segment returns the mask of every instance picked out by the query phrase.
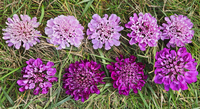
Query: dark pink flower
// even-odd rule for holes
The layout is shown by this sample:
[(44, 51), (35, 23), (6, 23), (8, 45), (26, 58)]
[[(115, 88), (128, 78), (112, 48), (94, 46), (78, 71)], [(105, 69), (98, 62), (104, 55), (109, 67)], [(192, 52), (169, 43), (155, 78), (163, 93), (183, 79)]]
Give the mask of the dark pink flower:
[(195, 59), (192, 59), (192, 57), (190, 53), (188, 53), (185, 47), (181, 47), (177, 52), (174, 50), (172, 50), (165, 48), (162, 50), (156, 53), (156, 57), (155, 57), (157, 61), (155, 63), (156, 70), (155, 71), (155, 77), (154, 82), (158, 84), (164, 84), (164, 88), (168, 91), (170, 87), (172, 90), (176, 90), (178, 91), (180, 89), (185, 90), (189, 89), (188, 88), (187, 84), (198, 81), (197, 80), (197, 78), (198, 72), (196, 68), (197, 63), (193, 61), (195, 61)]
[(118, 88), (119, 92), (119, 94), (128, 95), (130, 91), (132, 88), (134, 93), (138, 93), (138, 89), (141, 90), (145, 83), (146, 78), (147, 80), (147, 75), (144, 75), (144, 74), (143, 70), (145, 66), (141, 63), (136, 63), (135, 61), (136, 57), (134, 56), (130, 56), (130, 58), (125, 58), (125, 60), (121, 54), (120, 58), (117, 57), (116, 60), (118, 62), (113, 63), (112, 61), (111, 65), (109, 64), (107, 65), (107, 69), (111, 72), (111, 76), (114, 81), (113, 82), (113, 86), (114, 88)]
[(96, 62), (91, 61), (90, 63), (88, 60), (81, 60), (80, 62), (76, 61), (75, 63), (70, 64), (68, 68), (65, 69), (66, 73), (63, 76), (63, 87), (66, 91), (66, 94), (71, 95), (75, 100), (79, 100), (81, 97), (81, 101), (83, 102), (88, 99), (90, 94), (94, 93), (99, 94), (100, 92), (101, 91), (97, 88), (97, 84), (99, 83), (103, 83), (104, 85), (104, 82), (102, 82), (103, 78), (105, 77), (104, 72), (105, 71), (100, 71), (101, 65), (96, 63)]
[(23, 76), (22, 77), (21, 79), (17, 81), (18, 85), (22, 86), (23, 87), (19, 88), (19, 91), (22, 92), (29, 89), (34, 89), (33, 94), (38, 95), (40, 93), (44, 94), (48, 93), (49, 88), (52, 87), (52, 83), (58, 81), (58, 78), (54, 76), (56, 72), (56, 68), (52, 68), (53, 65), (54, 67), (54, 63), (52, 62), (47, 62), (46, 66), (39, 57), (35, 60), (36, 59), (28, 59), (30, 60), (25, 62), (28, 64), (26, 67), (25, 66), (21, 72)]

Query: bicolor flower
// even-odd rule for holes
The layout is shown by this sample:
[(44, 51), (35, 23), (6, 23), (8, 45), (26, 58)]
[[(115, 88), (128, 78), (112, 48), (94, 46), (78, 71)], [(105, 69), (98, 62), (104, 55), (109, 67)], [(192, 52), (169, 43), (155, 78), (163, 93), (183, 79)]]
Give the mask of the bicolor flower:
[(47, 62), (46, 66), (40, 58), (35, 59), (28, 59), (30, 60), (25, 62), (28, 64), (26, 67), (25, 66), (21, 72), (23, 76), (22, 77), (21, 79), (17, 81), (18, 85), (23, 87), (19, 88), (19, 91), (22, 92), (29, 89), (34, 89), (33, 94), (38, 95), (39, 93), (43, 94), (47, 94), (49, 89), (50, 88), (52, 87), (52, 83), (58, 81), (58, 78), (54, 76), (56, 72), (56, 68), (51, 68), (55, 65), (54, 64), (53, 62)]

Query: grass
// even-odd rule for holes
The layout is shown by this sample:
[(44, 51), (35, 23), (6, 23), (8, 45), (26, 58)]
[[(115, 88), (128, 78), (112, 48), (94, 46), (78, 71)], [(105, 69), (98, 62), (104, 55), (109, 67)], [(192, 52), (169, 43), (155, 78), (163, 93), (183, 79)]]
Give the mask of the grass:
[[(54, 46), (46, 42), (44, 30), (46, 24), (48, 20), (62, 14), (65, 15), (72, 15), (76, 17), (85, 28), (83, 32), (86, 32), (87, 26), (91, 19), (93, 14), (97, 13), (102, 16), (105, 14), (109, 15), (114, 13), (121, 17), (121, 25), (124, 26), (124, 24), (128, 22), (129, 18), (133, 13), (148, 12), (158, 19), (158, 24), (162, 24), (164, 21), (164, 17), (176, 14), (182, 14), (188, 16), (192, 21), (194, 25), (195, 34), (192, 40), (193, 42), (187, 45), (186, 47), (198, 64), (197, 68), (200, 72), (200, 31), (199, 27), (200, 23), (200, 4), (199, 0), (122, 0), (44, 0), (2, 0), (0, 3), (0, 108), (4, 109), (29, 108), (47, 109), (56, 108), (60, 109), (65, 108), (102, 108), (106, 109), (117, 108), (122, 108), (126, 109), (133, 108), (158, 108), (156, 109), (165, 108), (193, 108), (197, 109), (200, 108), (200, 75), (197, 76), (198, 81), (189, 85), (189, 89), (185, 91), (165, 91), (162, 85), (155, 84), (153, 81), (154, 75), (154, 71), (155, 53), (165, 47), (166, 43), (161, 41), (159, 41), (158, 47), (150, 48), (143, 52), (136, 45), (130, 46), (128, 43), (127, 38), (128, 29), (122, 30), (121, 44), (118, 48), (113, 46), (111, 50), (107, 51), (105, 49), (95, 50), (92, 47), (91, 41), (84, 39), (81, 47), (79, 48), (72, 47), (62, 50), (57, 51)], [(104, 85), (97, 85), (101, 92), (99, 95), (93, 94), (88, 100), (83, 103), (80, 101), (76, 101), (66, 94), (61, 85), (62, 81), (63, 69), (68, 67), (69, 64), (82, 59), (94, 60), (102, 64), (103, 68), (100, 70), (105, 70), (107, 77), (103, 80), (107, 83)], [(133, 55), (137, 56), (137, 60), (146, 64), (144, 72), (148, 75), (147, 83), (137, 95), (132, 92), (127, 96), (119, 95), (117, 90), (112, 87), (110, 75), (105, 66), (114, 60), (119, 54), (123, 54), (126, 57)], [(36, 96), (32, 94), (32, 91), (27, 91), (22, 93), (18, 91), (19, 87), (16, 82), (21, 76), (20, 72), (26, 61), (31, 58), (42, 58), (44, 62), (50, 61), (54, 62), (57, 69), (57, 73), (56, 75), (59, 79), (59, 81), (53, 85), (48, 94)], [(32, 17), (36, 16), (41, 25), (38, 29), (42, 32), (43, 37), (41, 38), (41, 43), (36, 45), (29, 50), (24, 50), (24, 48), (17, 50), (12, 47), (8, 47), (4, 40), (2, 38), (2, 29), (6, 26), (5, 22), (8, 17), (12, 17), (13, 14), (27, 14)]]

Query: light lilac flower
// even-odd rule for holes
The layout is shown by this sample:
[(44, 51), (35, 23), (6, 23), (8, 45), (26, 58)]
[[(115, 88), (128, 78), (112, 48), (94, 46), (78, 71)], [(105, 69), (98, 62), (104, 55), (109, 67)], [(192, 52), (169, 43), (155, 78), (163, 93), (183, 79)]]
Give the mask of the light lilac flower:
[(180, 47), (184, 47), (185, 45), (185, 44), (193, 42), (191, 40), (194, 34), (194, 32), (195, 31), (191, 30), (193, 26), (193, 23), (190, 21), (191, 20), (186, 17), (188, 16), (178, 15), (174, 14), (176, 15), (171, 15), (169, 20), (169, 17), (165, 17), (165, 22), (166, 20), (167, 24), (165, 23), (162, 24), (161, 30), (163, 31), (162, 34), (161, 38), (162, 40), (166, 39), (170, 39), (167, 45), (168, 48), (177, 46)]
[(130, 46), (131, 45), (138, 43), (138, 45), (142, 51), (145, 51), (147, 46), (153, 47), (157, 46), (157, 43), (160, 38), (160, 28), (158, 26), (156, 18), (155, 18), (149, 13), (144, 13), (146, 14), (140, 13), (139, 12), (138, 17), (136, 13), (132, 14), (135, 16), (131, 17), (130, 16), (130, 21), (126, 24), (125, 25), (126, 28), (130, 28), (132, 31), (133, 32), (126, 34), (132, 39), (129, 42)]
[(47, 62), (46, 66), (39, 57), (35, 60), (36, 59), (28, 59), (30, 60), (25, 62), (28, 64), (26, 67), (25, 66), (21, 72), (23, 76), (22, 77), (21, 79), (17, 81), (18, 85), (22, 86), (23, 87), (19, 88), (19, 91), (22, 92), (29, 89), (34, 89), (33, 94), (38, 95), (39, 93), (43, 94), (47, 94), (50, 87), (52, 87), (52, 83), (58, 81), (58, 78), (54, 76), (56, 72), (56, 68), (52, 68), (53, 65), (54, 67), (54, 63), (52, 62)]
[(145, 66), (141, 63), (140, 62), (136, 63), (135, 61), (136, 57), (134, 56), (130, 56), (130, 58), (125, 58), (125, 60), (121, 54), (120, 58), (117, 57), (116, 60), (118, 62), (111, 62), (111, 66), (110, 64), (107, 65), (107, 69), (111, 72), (111, 77), (114, 81), (113, 82), (113, 86), (114, 88), (118, 88), (119, 92), (119, 94), (128, 95), (130, 91), (132, 88), (134, 93), (138, 93), (138, 89), (141, 90), (145, 83), (146, 78), (147, 80), (147, 75), (144, 75), (144, 74), (143, 70)]
[(109, 18), (107, 14), (106, 13), (102, 19), (98, 14), (95, 14), (91, 17), (93, 18), (88, 25), (89, 29), (87, 29), (87, 35), (89, 35), (88, 39), (92, 39), (93, 47), (95, 49), (102, 48), (104, 43), (105, 45), (105, 49), (107, 50), (111, 49), (111, 48), (113, 45), (118, 46), (120, 45), (120, 41), (119, 41), (121, 34), (119, 32), (124, 29), (122, 26), (119, 26), (120, 22), (120, 17), (119, 17), (115, 14), (111, 14)]
[(172, 90), (176, 90), (178, 91), (180, 89), (185, 90), (189, 89), (188, 88), (187, 84), (198, 81), (197, 80), (197, 78), (198, 72), (196, 68), (197, 63), (193, 61), (195, 61), (195, 59), (192, 59), (192, 57), (190, 53), (188, 53), (185, 47), (181, 47), (177, 52), (174, 50), (172, 50), (165, 48), (162, 50), (156, 53), (156, 55), (155, 59), (157, 60), (155, 63), (156, 70), (155, 71), (155, 77), (154, 82), (158, 84), (164, 84), (164, 88), (168, 91), (170, 87)]
[(100, 92), (101, 91), (97, 88), (97, 84), (99, 83), (103, 83), (104, 84), (104, 82), (102, 82), (103, 78), (105, 77), (104, 72), (105, 71), (100, 71), (101, 65), (96, 63), (96, 62), (91, 61), (90, 63), (88, 60), (81, 60), (80, 62), (76, 61), (75, 63), (70, 64), (68, 68), (65, 69), (66, 73), (63, 76), (63, 88), (66, 89), (66, 94), (71, 95), (75, 100), (79, 100), (81, 97), (81, 101), (83, 102), (88, 99), (90, 94), (94, 93), (99, 94)]
[[(6, 29), (1, 29), (4, 31), (3, 35), (3, 39), (6, 40), (6, 44), (7, 42), (9, 47), (10, 46), (14, 45), (16, 49), (19, 49), (22, 44), (23, 44), (23, 48), (24, 46), (27, 51), (31, 46), (32, 46), (40, 42), (40, 40), (38, 39), (41, 35), (39, 30), (38, 32), (35, 28), (37, 28), (39, 26), (39, 22), (37, 22), (37, 18), (35, 17), (31, 19), (28, 15), (20, 15), (20, 18), (19, 18), (17, 14), (14, 14), (12, 20), (11, 18), (7, 18), (8, 23), (7, 21), (6, 23), (7, 25)], [(21, 21), (20, 19), (21, 18)]]
[(83, 35), (85, 34), (83, 32), (84, 28), (74, 16), (67, 16), (61, 15), (53, 19), (51, 17), (51, 19), (47, 21), (47, 24), (45, 28), (45, 34), (47, 34), (50, 39), (47, 39), (48, 42), (55, 45), (57, 50), (64, 49), (67, 47), (65, 46), (70, 47), (70, 45), (74, 45), (75, 47), (79, 47), (81, 44), (82, 39), (84, 39)]

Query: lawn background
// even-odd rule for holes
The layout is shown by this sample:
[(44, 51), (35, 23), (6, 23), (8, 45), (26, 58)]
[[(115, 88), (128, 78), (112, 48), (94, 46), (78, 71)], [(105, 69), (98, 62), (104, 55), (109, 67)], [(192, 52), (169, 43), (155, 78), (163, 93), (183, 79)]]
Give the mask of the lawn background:
[[(197, 68), (199, 72), (200, 70), (199, 66), (200, 62), (200, 1), (198, 0), (82, 0), (84, 1), (78, 0), (1, 0), (0, 3), (0, 108), (5, 109), (3, 108), (16, 109), (16, 108), (23, 109), (29, 108), (31, 109), (36, 108), (40, 109), (47, 108), (49, 109), (54, 108), (60, 109), (65, 108), (96, 108), (100, 109), (121, 108), (127, 109), (134, 108), (158, 108), (156, 109), (165, 108), (190, 108), (200, 108), (200, 75), (197, 76), (198, 81), (189, 85), (189, 89), (185, 91), (165, 91), (162, 85), (156, 84), (153, 82), (154, 74), (154, 65), (156, 52), (162, 50), (168, 42), (159, 40), (158, 47), (154, 47), (148, 48), (145, 52), (141, 51), (137, 45), (129, 45), (128, 40), (130, 39), (126, 34), (130, 32), (130, 30), (125, 28), (122, 32), (121, 30), (122, 35), (120, 39), (121, 43), (120, 47), (112, 47), (112, 49), (107, 51), (103, 48), (95, 51), (92, 46), (91, 41), (86, 39), (87, 35), (79, 48), (71, 47), (64, 50), (56, 50), (54, 46), (46, 42), (44, 30), (47, 20), (57, 17), (59, 15), (72, 15), (76, 17), (84, 27), (84, 33), (87, 29), (87, 25), (90, 21), (93, 14), (98, 13), (101, 17), (105, 14), (109, 15), (113, 13), (117, 15), (121, 18), (121, 26), (124, 26), (129, 21), (129, 17), (133, 15), (133, 13), (137, 13), (141, 12), (146, 13), (148, 12), (158, 20), (158, 24), (160, 25), (164, 22), (164, 17), (176, 14), (180, 15), (181, 14), (190, 18), (194, 25), (193, 29), (195, 33), (191, 44), (186, 44), (187, 51), (191, 53), (198, 63)], [(102, 65), (101, 70), (105, 71), (106, 76), (104, 80), (106, 84), (97, 85), (101, 92), (99, 95), (93, 94), (88, 100), (83, 103), (79, 100), (79, 101), (72, 100), (70, 96), (66, 95), (64, 90), (62, 87), (62, 76), (64, 73), (64, 68), (67, 68), (69, 64), (82, 59), (87, 59), (96, 61)], [(124, 57), (128, 57), (133, 54), (137, 57), (137, 61), (142, 62), (146, 65), (144, 72), (148, 75), (147, 81), (141, 92), (137, 94), (131, 92), (129, 96), (119, 95), (118, 90), (113, 88), (111, 82), (110, 74), (105, 66), (116, 59), (121, 53)], [(22, 93), (18, 91), (19, 87), (16, 82), (21, 76), (20, 70), (27, 64), (24, 62), (31, 58), (41, 58), (45, 63), (51, 61), (55, 63), (55, 67), (57, 71), (56, 75), (59, 79), (59, 81), (53, 85), (48, 94), (44, 95), (41, 94), (36, 96), (32, 94), (32, 91), (27, 91)], [(6, 27), (5, 23), (8, 17), (11, 17), (15, 14), (27, 14), (32, 17), (36, 16), (38, 20), (41, 24), (38, 29), (42, 34), (41, 43), (38, 44), (26, 51), (22, 47), (18, 50), (12, 47), (8, 47), (4, 40), (2, 38), (2, 28)]]

